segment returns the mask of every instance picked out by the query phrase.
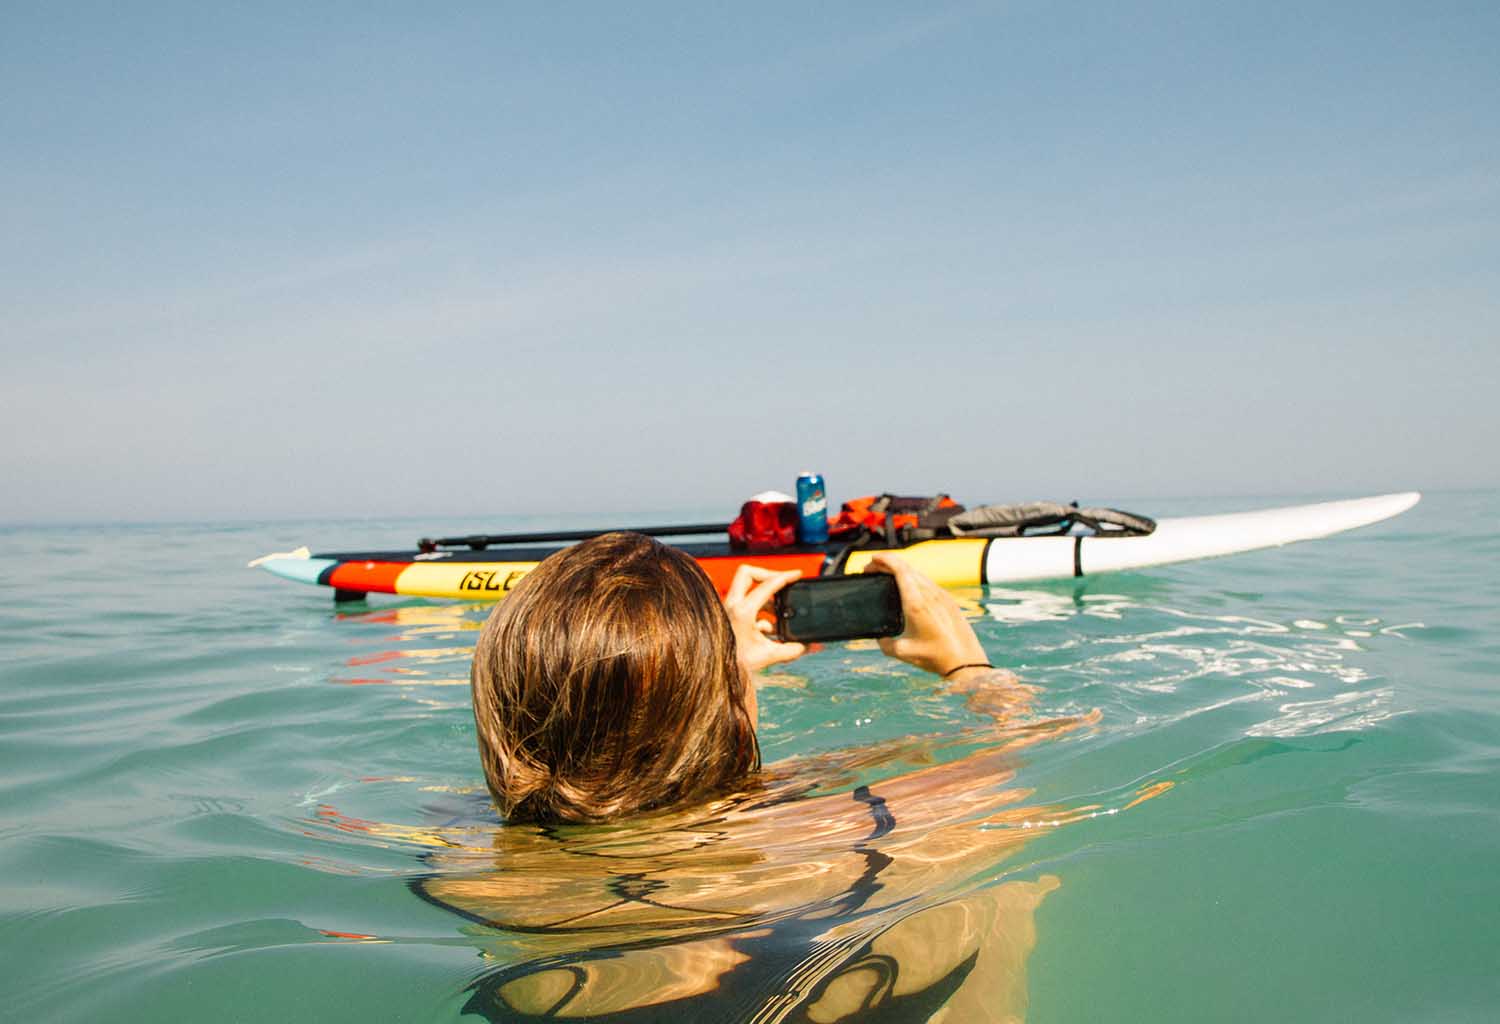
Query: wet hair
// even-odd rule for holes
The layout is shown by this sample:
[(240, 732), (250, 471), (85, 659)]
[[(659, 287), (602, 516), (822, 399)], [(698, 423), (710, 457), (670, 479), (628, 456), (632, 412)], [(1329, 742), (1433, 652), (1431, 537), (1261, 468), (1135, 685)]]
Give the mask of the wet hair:
[(471, 678), (479, 748), (488, 787), (503, 816), (512, 821), (577, 822), (601, 821), (703, 798), (730, 787), (760, 767), (760, 754), (746, 699), (749, 682), (739, 667), (732, 627), (711, 581), (689, 556), (641, 534), (612, 532), (550, 555), (524, 577), (490, 615), (475, 648)]

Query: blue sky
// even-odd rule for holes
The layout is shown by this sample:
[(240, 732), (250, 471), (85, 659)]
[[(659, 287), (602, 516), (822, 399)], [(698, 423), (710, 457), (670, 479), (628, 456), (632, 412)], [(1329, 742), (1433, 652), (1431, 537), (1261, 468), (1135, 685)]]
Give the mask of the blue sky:
[(9, 5), (0, 39), (0, 357), (0, 520), (507, 514), (574, 504), (607, 512), (733, 505), (810, 467), (825, 472), (834, 501), (862, 491), (945, 489), (966, 500), (1368, 493), (1395, 489), (1500, 486), (1493, 452), (1500, 416), (1500, 9), (1492, 4), (1144, 4), (506, 5)]

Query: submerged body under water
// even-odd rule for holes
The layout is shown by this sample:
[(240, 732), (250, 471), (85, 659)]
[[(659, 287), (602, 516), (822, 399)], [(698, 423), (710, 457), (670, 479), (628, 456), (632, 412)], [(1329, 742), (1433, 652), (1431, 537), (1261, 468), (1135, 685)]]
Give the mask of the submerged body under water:
[[(412, 884), (423, 897), (492, 931), (503, 966), (477, 980), (465, 1009), (493, 1020), (562, 1016), (644, 1021), (687, 1012), (698, 1019), (828, 1021), (878, 1009), (886, 1019), (926, 1020), (941, 1008), (963, 1020), (1015, 1019), (1025, 1008), (1025, 960), (1034, 940), (1033, 909), (1058, 883), (1054, 876), (986, 883), (1035, 830), (1058, 827), (1095, 810), (1027, 806), (1027, 791), (1014, 787), (1014, 759), (1021, 748), (1080, 726), (1078, 718), (1000, 728), (959, 759), (896, 773), (914, 757), (930, 761), (931, 747), (890, 742), (854, 753), (782, 761), (751, 792), (703, 806), (605, 827), (471, 828), (455, 835), (489, 842), (488, 847), (457, 843), (429, 858), (432, 874)], [(853, 785), (864, 772), (882, 781)]]
[[(0, 529), (7, 573), (0, 581), (0, 942), (9, 1008), (21, 1018), (152, 1020), (219, 1015), (235, 1019), (908, 1020), (1491, 1019), (1499, 1003), (1500, 695), (1500, 550), (1484, 494), (1434, 495), (1398, 520), (1329, 540), (1138, 574), (960, 593), (993, 660), (1037, 689), (1019, 704), (951, 693), (867, 644), (833, 645), (774, 674), (762, 690), (761, 741), (768, 770), (754, 788), (713, 804), (601, 827), (504, 827), (485, 798), (468, 703), (468, 658), (486, 606), (394, 600), (335, 610), (326, 593), (238, 569), (249, 556), (293, 546), (404, 543), (437, 526), (454, 532), (532, 523), (342, 523)], [(1260, 501), (1152, 504), (1159, 514), (1252, 508)]]

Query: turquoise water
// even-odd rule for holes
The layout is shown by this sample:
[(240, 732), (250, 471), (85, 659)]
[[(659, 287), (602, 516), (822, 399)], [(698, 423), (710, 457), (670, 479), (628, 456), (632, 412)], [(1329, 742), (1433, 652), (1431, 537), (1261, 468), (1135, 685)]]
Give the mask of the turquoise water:
[[(991, 657), (1039, 687), (1035, 720), (1085, 719), (1005, 755), (1005, 787), (972, 788), (964, 814), (993, 817), (996, 843), (924, 878), (924, 894), (881, 918), (999, 893), (1031, 893), (1027, 907), (1001, 923), (1033, 937), (1001, 991), (979, 991), (977, 1004), (1025, 1011), (1029, 1020), (1493, 1020), (1500, 1009), (1500, 544), (1492, 522), (1496, 494), (1433, 494), (1400, 519), (1336, 538), (1183, 567), (1062, 584), (964, 592)], [(476, 877), (498, 888), (536, 878), (486, 811), (468, 703), (467, 658), (487, 608), (445, 602), (378, 600), (359, 610), (335, 610), (327, 593), (243, 569), (245, 560), (276, 549), (405, 546), (421, 534), (535, 525), (491, 520), (4, 528), (0, 538), (0, 940), (8, 1012), (15, 1019), (458, 1020), (505, 967), (541, 956), (540, 939), (480, 924), (442, 896)], [(761, 695), (765, 758), (801, 766), (788, 774), (839, 799), (861, 781), (876, 792), (922, 764), (950, 764), (990, 743), (988, 719), (874, 651), (833, 646), (796, 664)], [(754, 830), (728, 817), (764, 863), (815, 872), (837, 859), (815, 828)], [(697, 871), (698, 886), (742, 893), (749, 883), (729, 856), (651, 853), (671, 830), (657, 822), (638, 859)], [(1276, 502), (1176, 500), (1132, 503), (1158, 515), (1218, 511)], [(537, 912), (582, 895), (552, 876), (550, 890), (518, 900)], [(666, 1005), (675, 1020), (710, 1019), (720, 1010)], [(846, 751), (873, 746), (887, 755), (854, 765)]]

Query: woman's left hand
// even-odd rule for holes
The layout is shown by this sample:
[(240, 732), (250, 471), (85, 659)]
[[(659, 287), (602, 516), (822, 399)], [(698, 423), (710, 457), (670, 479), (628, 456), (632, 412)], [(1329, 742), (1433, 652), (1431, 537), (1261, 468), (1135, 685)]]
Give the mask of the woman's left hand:
[(791, 661), (805, 654), (808, 648), (802, 643), (776, 641), (771, 635), (773, 624), (759, 618), (759, 614), (780, 590), (801, 576), (800, 569), (779, 572), (743, 563), (737, 570), (723, 601), (734, 632), (739, 663), (744, 670), (751, 675), (771, 665)]

